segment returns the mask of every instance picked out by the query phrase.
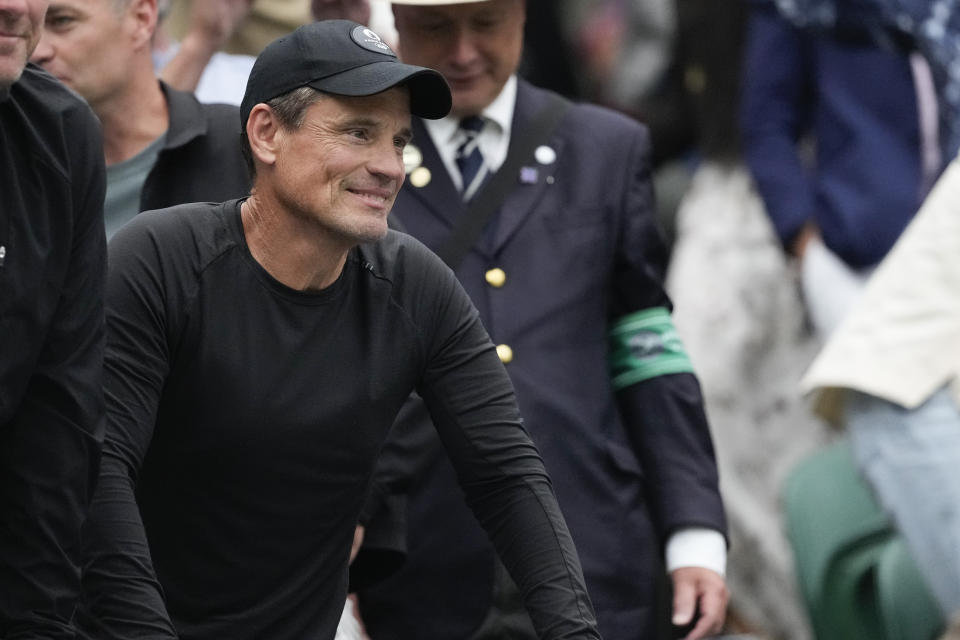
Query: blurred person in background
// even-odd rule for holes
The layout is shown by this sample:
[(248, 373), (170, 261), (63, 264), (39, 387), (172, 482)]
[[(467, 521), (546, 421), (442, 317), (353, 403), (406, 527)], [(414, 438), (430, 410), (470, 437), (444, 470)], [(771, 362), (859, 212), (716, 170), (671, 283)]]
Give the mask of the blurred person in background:
[[(254, 3), (250, 0), (206, 0), (188, 3), (189, 13), (182, 37), (177, 41), (171, 32), (173, 19), (168, 19), (173, 0), (159, 0), (160, 22), (154, 39), (154, 66), (161, 78), (170, 86), (179, 90), (193, 92), (202, 103), (215, 103), (240, 104), (256, 54), (228, 53), (222, 50), (232, 35), (242, 28), (250, 16)], [(384, 13), (389, 10), (385, 0), (374, 1), (373, 10), (369, 0), (311, 0), (310, 15), (314, 20), (347, 19), (370, 26), (381, 33), (390, 34), (392, 27), (392, 17), (385, 26)], [(394, 39), (387, 36), (391, 44)]]
[[(236, 29), (227, 37), (221, 48), (225, 53), (256, 56), (264, 47), (275, 39), (290, 32), (311, 20), (310, 11), (311, 0), (253, 0), (250, 4), (249, 14), (238, 24)], [(175, 38), (179, 39), (191, 29), (191, 14), (194, 10), (193, 4), (208, 2), (218, 3), (222, 0), (171, 0), (171, 12), (168, 25), (169, 33)], [(240, 2), (244, 0), (226, 0)]]
[(847, 429), (856, 463), (884, 509), (890, 515), (946, 619), (960, 614), (960, 391), (960, 205), (960, 161), (953, 160), (918, 213), (871, 278), (864, 293), (829, 340), (801, 384), (805, 391), (817, 391), (817, 409), (824, 418)]
[(250, 5), (248, 14), (241, 20), (221, 44), (220, 50), (227, 53), (255, 56), (271, 41), (312, 20), (335, 19), (339, 18), (350, 19), (383, 31), (379, 32), (388, 43), (393, 42), (388, 0), (171, 0), (171, 9), (168, 29), (172, 37), (181, 38), (192, 29), (191, 23), (196, 4), (210, 2), (214, 4), (245, 2)]
[(913, 216), (940, 169), (935, 116), (922, 107), (936, 102), (928, 66), (919, 55), (911, 56), (910, 41), (900, 40), (879, 43), (870, 27), (853, 22), (837, 23), (831, 30), (798, 27), (779, 12), (774, 0), (748, 0), (751, 9), (743, 74), (743, 92), (740, 123), (745, 157), (777, 234), (786, 250), (799, 261), (804, 298), (812, 324), (822, 337), (833, 331), (869, 276)]
[(248, 14), (253, 0), (207, 0), (191, 3), (187, 32), (178, 41), (172, 37), (167, 24), (172, 0), (158, 0), (158, 21), (153, 40), (153, 66), (163, 81), (174, 89), (193, 93), (201, 103), (213, 103), (240, 104), (255, 57), (250, 55), (226, 53), (220, 50)]
[(804, 391), (815, 391), (819, 415), (847, 429), (856, 464), (901, 535), (944, 616), (954, 618), (946, 637), (960, 637), (960, 472), (960, 373), (957, 356), (960, 351), (960, 261), (960, 229), (957, 205), (960, 167), (956, 158), (960, 139), (960, 72), (955, 64), (960, 54), (960, 14), (950, 5), (909, 0), (874, 0), (864, 3), (806, 0), (796, 4), (780, 3), (782, 11), (794, 21), (806, 20), (810, 28), (824, 30), (854, 18), (869, 26), (881, 40), (911, 38), (931, 67), (940, 124), (939, 149), (943, 158), (953, 158), (914, 218), (869, 281), (863, 295), (826, 344), (801, 383)]
[(250, 178), (239, 148), (239, 110), (233, 105), (201, 105), (192, 94), (172, 89), (154, 75), (151, 42), (157, 22), (156, 0), (54, 0), (47, 11), (44, 33), (31, 59), (81, 95), (97, 115), (103, 127), (103, 153), (107, 168), (107, 187), (104, 216), (108, 238), (141, 211), (197, 201), (216, 201), (248, 194)]
[(951, 2), (920, 0), (774, 0), (779, 10), (794, 24), (810, 30), (831, 30), (839, 25), (852, 24), (862, 31), (865, 27), (879, 43), (892, 44), (890, 39), (901, 40), (907, 37), (922, 55), (929, 66), (937, 98), (941, 157), (946, 160), (955, 157), (960, 149), (960, 7)]
[[(804, 391), (817, 391), (817, 412), (830, 422), (846, 427), (855, 463), (901, 535), (945, 618), (960, 610), (960, 530), (957, 506), (960, 502), (960, 413), (957, 389), (960, 316), (957, 255), (960, 232), (955, 204), (960, 173), (954, 159), (903, 233), (898, 235), (883, 216), (865, 217), (870, 227), (847, 221), (846, 227), (861, 230), (864, 248), (883, 258), (849, 312), (837, 315), (836, 328), (802, 382)], [(914, 134), (915, 121), (906, 110), (883, 130), (920, 141), (914, 156), (877, 149), (846, 165), (849, 171), (888, 173), (894, 162), (911, 161), (882, 179), (911, 178), (898, 188), (904, 200), (915, 183), (921, 198), (940, 171), (940, 158), (955, 158), (960, 140), (960, 72), (955, 64), (960, 54), (960, 17), (953, 5), (909, 0), (873, 0), (862, 2), (824, 0), (776, 1), (776, 6), (793, 27), (821, 40), (837, 33), (856, 33), (861, 40), (847, 45), (853, 52), (863, 39), (888, 56), (910, 57), (920, 126)], [(906, 84), (903, 71), (865, 72), (861, 82), (867, 95), (875, 96), (876, 109), (903, 101)], [(835, 188), (846, 186), (851, 196), (889, 198), (896, 196), (869, 180), (836, 181)], [(847, 136), (823, 152), (835, 163), (843, 142), (866, 142), (867, 136), (854, 136), (830, 119), (826, 120)], [(864, 278), (858, 278), (850, 289), (858, 292)], [(955, 621), (951, 638), (960, 630)], [(868, 142), (881, 140), (876, 132)], [(920, 65), (915, 51), (924, 56)]]
[[(715, 11), (712, 2), (701, 0), (576, 0), (528, 3), (527, 33), (521, 75), (539, 86), (612, 108), (638, 119), (649, 129), (652, 148), (651, 159), (659, 222), (670, 248), (676, 238), (676, 212), (701, 162), (715, 159), (720, 152), (729, 159), (738, 145), (735, 123), (727, 114), (735, 103), (726, 95), (738, 79), (738, 29), (743, 11), (738, 3), (724, 5), (725, 11)], [(551, 38), (532, 38), (552, 23), (557, 23)], [(574, 89), (568, 89), (562, 72), (569, 73)]]

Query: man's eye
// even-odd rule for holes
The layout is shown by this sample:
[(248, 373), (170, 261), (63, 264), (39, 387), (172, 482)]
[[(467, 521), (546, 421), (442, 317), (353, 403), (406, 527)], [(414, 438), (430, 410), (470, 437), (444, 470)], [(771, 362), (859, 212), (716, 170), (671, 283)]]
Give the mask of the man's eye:
[(70, 25), (75, 21), (75, 17), (64, 15), (57, 15), (49, 16), (48, 14), (45, 24), (46, 27), (52, 29), (61, 29)]
[(349, 134), (353, 137), (364, 140), (367, 139), (367, 135), (366, 130), (356, 129), (350, 131)]
[(419, 23), (420, 30), (424, 32), (440, 32), (446, 28), (446, 23), (442, 21), (427, 21)]
[(473, 22), (473, 27), (479, 31), (485, 31), (497, 28), (503, 21), (502, 17), (494, 15), (490, 15), (488, 16), (481, 16), (476, 18)]

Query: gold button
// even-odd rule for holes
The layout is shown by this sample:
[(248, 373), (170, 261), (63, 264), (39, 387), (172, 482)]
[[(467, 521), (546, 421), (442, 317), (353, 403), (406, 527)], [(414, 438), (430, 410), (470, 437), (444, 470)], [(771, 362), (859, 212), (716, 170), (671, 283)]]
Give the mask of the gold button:
[(512, 348), (505, 344), (501, 344), (496, 346), (496, 350), (499, 357), (502, 363), (506, 364), (510, 363), (513, 359), (513, 353)]
[(431, 173), (428, 168), (421, 166), (412, 170), (408, 178), (411, 185), (418, 188), (424, 187), (431, 182)]
[(487, 283), (496, 288), (499, 288), (503, 286), (505, 282), (506, 276), (505, 272), (499, 268), (494, 268), (489, 270), (485, 274), (485, 279)]

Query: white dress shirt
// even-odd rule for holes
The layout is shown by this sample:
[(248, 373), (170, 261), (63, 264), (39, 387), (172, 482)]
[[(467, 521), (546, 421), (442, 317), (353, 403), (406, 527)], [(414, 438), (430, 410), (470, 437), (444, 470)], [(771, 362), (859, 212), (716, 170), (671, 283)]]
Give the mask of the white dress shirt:
[[(517, 77), (511, 76), (497, 98), (478, 115), (484, 118), (484, 126), (477, 136), (477, 142), (484, 160), (484, 166), (488, 172), (493, 173), (502, 165), (506, 158), (510, 140), (510, 133), (517, 93)], [(448, 116), (439, 120), (423, 120), (426, 128), (449, 174), (458, 190), (463, 190), (461, 175), (455, 160), (457, 150), (466, 137), (459, 127), (460, 117)]]

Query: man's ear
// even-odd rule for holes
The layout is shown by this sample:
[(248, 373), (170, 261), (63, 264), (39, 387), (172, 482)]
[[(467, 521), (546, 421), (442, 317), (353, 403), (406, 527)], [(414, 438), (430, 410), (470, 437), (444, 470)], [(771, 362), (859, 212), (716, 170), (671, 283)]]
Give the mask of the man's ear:
[(273, 110), (266, 103), (259, 103), (252, 108), (246, 123), (246, 132), (251, 152), (254, 162), (269, 166), (275, 164), (277, 155), (277, 149), (282, 133), (282, 127)]
[(130, 21), (131, 33), (136, 49), (142, 46), (152, 49), (153, 36), (157, 27), (158, 13), (157, 0), (132, 0), (127, 8), (125, 18)]

